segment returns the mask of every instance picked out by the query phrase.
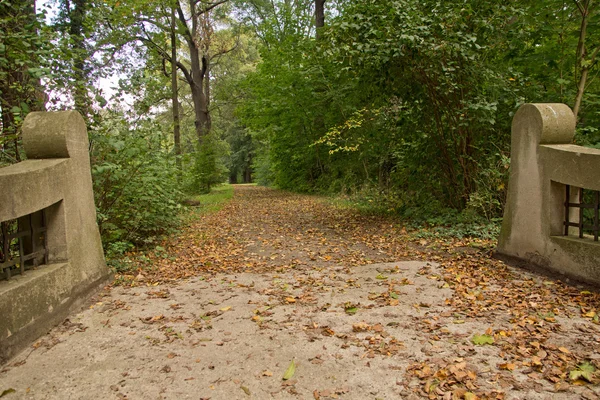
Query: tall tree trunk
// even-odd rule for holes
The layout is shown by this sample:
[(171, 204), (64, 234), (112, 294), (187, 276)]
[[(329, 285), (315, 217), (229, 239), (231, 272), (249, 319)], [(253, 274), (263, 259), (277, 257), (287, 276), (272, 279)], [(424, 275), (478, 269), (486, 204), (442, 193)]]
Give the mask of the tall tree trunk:
[(86, 34), (85, 21), (88, 4), (86, 0), (66, 0), (65, 5), (67, 10), (69, 21), (69, 34), (73, 56), (73, 77), (75, 86), (73, 95), (74, 99), (75, 107), (89, 123), (92, 114), (90, 97), (88, 93), (88, 67), (87, 65), (88, 53), (85, 42)]
[(315, 20), (316, 34), (316, 38), (319, 39), (320, 37), (320, 28), (323, 28), (325, 23), (324, 6), (326, 0), (315, 0)]
[(600, 46), (594, 49), (589, 57), (586, 46), (587, 31), (587, 27), (592, 6), (592, 0), (584, 0), (575, 2), (581, 14), (581, 21), (577, 51), (576, 75), (579, 72), (578, 88), (574, 103), (573, 112), (577, 121), (578, 115), (580, 110), (590, 69), (594, 64), (600, 50)]
[(206, 108), (206, 129), (207, 133), (211, 131), (212, 125), (211, 117), (209, 112), (211, 91), (211, 76), (210, 74), (211, 70), (210, 57), (207, 51), (203, 60), (206, 64), (204, 80), (204, 89)]
[(190, 87), (194, 106), (195, 118), (195, 128), (199, 143), (202, 143), (204, 136), (210, 131), (210, 120), (208, 104), (208, 97), (205, 91), (205, 81), (207, 72), (209, 68), (209, 61), (206, 53), (208, 49), (209, 38), (203, 37), (207, 35), (202, 29), (200, 18), (205, 16), (211, 9), (228, 0), (219, 0), (206, 6), (204, 9), (198, 10), (198, 2), (195, 0), (189, 0), (189, 7), (192, 13), (191, 20), (191, 28), (188, 24), (188, 21), (179, 3), (177, 3), (177, 11), (180, 22), (184, 28), (184, 35), (188, 46), (190, 58), (190, 70), (188, 71), (181, 63), (177, 63), (178, 67), (182, 70)]
[(179, 110), (178, 93), (177, 70), (177, 51), (176, 28), (176, 23), (175, 8), (173, 7), (171, 11), (171, 61), (171, 78), (172, 100), (173, 124), (174, 145), (174, 149), (176, 157), (176, 163), (178, 171), (181, 172), (182, 167), (181, 164), (181, 153), (180, 130), (180, 119)]
[(175, 65), (181, 70), (191, 90), (195, 116), (195, 128), (199, 143), (203, 143), (203, 138), (211, 130), (211, 122), (209, 110), (210, 94), (210, 64), (209, 53), (212, 28), (209, 14), (211, 10), (230, 0), (218, 0), (208, 3), (196, 0), (189, 0), (188, 6), (192, 18), (187, 17), (183, 11), (179, 0), (175, 0), (177, 7), (177, 14), (188, 48), (191, 62), (189, 68), (178, 61)]
[(188, 39), (187, 41), (191, 60), (190, 75), (187, 80), (190, 87), (194, 106), (195, 118), (195, 129), (199, 142), (202, 142), (204, 136), (209, 132), (210, 126), (210, 121), (207, 100), (204, 90), (205, 90), (204, 84), (205, 76), (208, 65), (206, 57), (200, 56), (200, 52), (194, 40)]

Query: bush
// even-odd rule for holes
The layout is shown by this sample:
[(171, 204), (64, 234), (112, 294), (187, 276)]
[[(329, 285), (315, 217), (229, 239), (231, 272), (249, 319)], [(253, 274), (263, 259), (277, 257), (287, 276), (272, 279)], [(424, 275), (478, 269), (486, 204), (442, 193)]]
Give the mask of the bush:
[(98, 127), (91, 132), (92, 146), (91, 151), (93, 180), (98, 222), (104, 246), (108, 256), (120, 254), (136, 246), (151, 243), (155, 240), (157, 235), (164, 234), (177, 226), (179, 221), (179, 208), (178, 199), (181, 193), (178, 189), (177, 172), (174, 157), (163, 147), (168, 133), (162, 131), (160, 126), (148, 121), (140, 122), (134, 127), (130, 126), (122, 114), (109, 112)]

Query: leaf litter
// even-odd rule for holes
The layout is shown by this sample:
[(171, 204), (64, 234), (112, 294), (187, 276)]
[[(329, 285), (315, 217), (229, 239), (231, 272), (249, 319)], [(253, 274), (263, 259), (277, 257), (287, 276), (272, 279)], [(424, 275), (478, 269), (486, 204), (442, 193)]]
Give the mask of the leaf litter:
[[(11, 361), (0, 371), (0, 381), (17, 394), (27, 392), (31, 398), (62, 398), (47, 393), (47, 387), (35, 380), (36, 364), (44, 373), (44, 382), (51, 382), (63, 394), (94, 383), (100, 393), (105, 379), (112, 396), (138, 398), (180, 398), (185, 392), (201, 398), (228, 399), (233, 392), (257, 398), (371, 398), (490, 399), (599, 398), (600, 336), (598, 317), (600, 298), (598, 291), (516, 269), (492, 257), (493, 242), (480, 239), (418, 238), (395, 221), (333, 206), (324, 199), (255, 187), (239, 186), (233, 200), (216, 213), (200, 215), (182, 234), (161, 244), (168, 257), (148, 254), (133, 272), (117, 276), (118, 285), (106, 290), (87, 311), (77, 315), (77, 324), (63, 325), (38, 342), (53, 345), (36, 347)], [(107, 362), (106, 375), (67, 372), (87, 368)], [(40, 367), (52, 356), (62, 375)], [(162, 385), (143, 385), (139, 382), (156, 380), (157, 371), (163, 371)], [(278, 385), (271, 371), (285, 371)], [(307, 366), (297, 371), (296, 359)]]

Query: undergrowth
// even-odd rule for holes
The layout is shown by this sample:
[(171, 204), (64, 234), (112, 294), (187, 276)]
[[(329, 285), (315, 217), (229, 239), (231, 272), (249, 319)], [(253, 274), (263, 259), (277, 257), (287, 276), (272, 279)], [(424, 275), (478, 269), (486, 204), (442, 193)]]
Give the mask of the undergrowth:
[(350, 195), (339, 195), (328, 198), (334, 206), (352, 208), (364, 215), (375, 215), (397, 220), (398, 223), (406, 228), (414, 238), (454, 238), (458, 239), (473, 238), (487, 240), (495, 240), (499, 235), (502, 218), (485, 218), (476, 210), (468, 208), (461, 212), (457, 210), (443, 207), (433, 199), (423, 199), (418, 202), (414, 199), (409, 199), (402, 195), (386, 193), (373, 189), (365, 189)]
[[(218, 212), (233, 196), (233, 186), (225, 183), (224, 185), (213, 187), (209, 193), (205, 194), (199, 194), (189, 197), (184, 203), (195, 204), (191, 206), (183, 207), (181, 213), (181, 223), (176, 231), (171, 231), (170, 235), (177, 235), (181, 230), (195, 221), (200, 215)], [(169, 256), (164, 244), (169, 235), (164, 235), (156, 241), (159, 245), (137, 248), (127, 247), (120, 251), (106, 251), (107, 264), (117, 273), (125, 273), (136, 269), (142, 265), (149, 264), (152, 258), (165, 258)]]

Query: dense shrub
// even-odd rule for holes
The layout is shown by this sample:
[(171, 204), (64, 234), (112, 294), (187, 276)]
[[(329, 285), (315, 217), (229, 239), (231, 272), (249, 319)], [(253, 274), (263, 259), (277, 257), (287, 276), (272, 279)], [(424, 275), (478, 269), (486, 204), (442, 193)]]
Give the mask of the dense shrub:
[(91, 132), (91, 143), (92, 171), (99, 226), (105, 249), (109, 256), (114, 253), (121, 253), (136, 245), (152, 243), (157, 235), (164, 233), (177, 226), (179, 207), (178, 200), (180, 193), (178, 189), (177, 174), (174, 157), (165, 149), (166, 133), (157, 125), (148, 121), (142, 121), (132, 125), (119, 113), (110, 112), (104, 115), (102, 124)]

